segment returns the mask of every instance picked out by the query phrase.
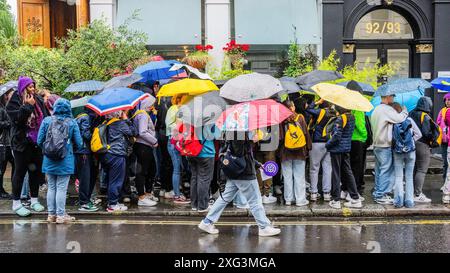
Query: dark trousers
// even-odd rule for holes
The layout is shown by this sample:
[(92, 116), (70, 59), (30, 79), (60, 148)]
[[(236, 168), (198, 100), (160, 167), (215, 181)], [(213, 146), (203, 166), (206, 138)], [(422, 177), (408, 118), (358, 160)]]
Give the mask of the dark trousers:
[(191, 206), (199, 210), (203, 210), (208, 208), (209, 202), (209, 192), (210, 186), (213, 176), (214, 162), (214, 158), (208, 158), (190, 157), (188, 158), (192, 175), (191, 176)]
[(157, 178), (161, 183), (161, 188), (167, 191), (172, 191), (172, 164), (171, 159), (169, 153), (167, 149), (167, 144), (169, 140), (168, 137), (160, 133), (157, 134), (158, 140), (158, 146), (156, 152), (157, 157), (156, 164), (158, 164), (157, 168), (159, 171), (159, 177)]
[(350, 195), (352, 199), (359, 199), (358, 192), (357, 192), (355, 179), (352, 172), (350, 161), (350, 153), (331, 153), (332, 173), (332, 188), (331, 192), (333, 201), (340, 201), (341, 183), (345, 189), (346, 188)]
[(29, 178), (30, 194), (32, 198), (38, 198), (39, 186), (45, 182), (44, 176), (42, 172), (42, 162), (43, 158), (42, 154), (41, 149), (33, 145), (29, 145), (23, 152), (13, 151), (15, 168), (12, 181), (13, 195), (13, 200), (20, 200), (20, 196), (22, 189), (24, 178), (27, 172), (29, 173)]
[(5, 192), (5, 190), (3, 186), (4, 175), (6, 171), (8, 161), (9, 163), (10, 161), (12, 169), (11, 173), (14, 174), (14, 159), (10, 147), (2, 146), (2, 150), (0, 152), (1, 153), (0, 156), (1, 161), (0, 162), (0, 193)]
[[(351, 167), (355, 180), (358, 193), (362, 195), (364, 191), (364, 186), (365, 184), (364, 179), (366, 160), (366, 146), (364, 142), (356, 141), (351, 141), (351, 151), (350, 155)], [(342, 189), (347, 190), (348, 189)]]
[(120, 194), (125, 179), (126, 171), (126, 158), (122, 156), (118, 156), (107, 153), (107, 154), (103, 156), (102, 161), (102, 165), (106, 174), (106, 180), (108, 187), (108, 205), (115, 205), (119, 202)]
[(444, 183), (446, 179), (446, 175), (448, 167), (447, 155), (448, 147), (448, 143), (442, 143), (441, 147), (441, 151), (443, 163), (443, 177)]
[(146, 192), (149, 193), (152, 191), (152, 185), (153, 179), (155, 175), (156, 170), (156, 166), (152, 147), (139, 143), (134, 143), (134, 152), (137, 158), (136, 175), (135, 183), (138, 194), (140, 196), (144, 195)]
[(93, 156), (90, 154), (76, 154), (76, 177), (79, 181), (79, 204), (82, 205), (88, 204), (90, 202), (91, 196), (95, 186), (96, 180), (96, 174), (94, 164)]

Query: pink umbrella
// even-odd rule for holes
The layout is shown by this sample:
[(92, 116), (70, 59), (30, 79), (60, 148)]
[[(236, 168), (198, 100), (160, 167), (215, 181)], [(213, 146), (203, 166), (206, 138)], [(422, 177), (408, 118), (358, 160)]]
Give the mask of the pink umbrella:
[(222, 113), (216, 122), (216, 126), (223, 131), (250, 131), (279, 124), (289, 117), (294, 114), (287, 107), (271, 99), (266, 99), (264, 100), (259, 100), (240, 103), (232, 106), (223, 112)]

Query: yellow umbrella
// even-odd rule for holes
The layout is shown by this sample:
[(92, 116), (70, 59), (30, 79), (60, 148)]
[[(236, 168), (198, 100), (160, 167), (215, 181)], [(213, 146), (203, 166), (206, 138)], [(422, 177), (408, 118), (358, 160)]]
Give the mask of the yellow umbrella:
[(202, 94), (211, 91), (218, 91), (219, 89), (213, 82), (209, 80), (189, 79), (182, 79), (165, 85), (161, 88), (156, 97), (161, 97), (165, 96), (168, 97), (177, 95), (182, 94), (186, 94), (194, 96)]
[(358, 92), (346, 88), (346, 87), (328, 83), (320, 83), (311, 87), (322, 99), (339, 106), (349, 110), (356, 110), (366, 112), (370, 112), (373, 108), (373, 106), (368, 99)]

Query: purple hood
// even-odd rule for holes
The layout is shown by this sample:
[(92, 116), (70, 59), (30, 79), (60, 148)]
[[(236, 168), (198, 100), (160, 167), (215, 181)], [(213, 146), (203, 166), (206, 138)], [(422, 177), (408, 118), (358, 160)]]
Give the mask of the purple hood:
[(35, 84), (35, 83), (31, 78), (23, 76), (20, 76), (18, 80), (18, 93), (21, 98), (23, 95), (24, 90), (31, 84)]

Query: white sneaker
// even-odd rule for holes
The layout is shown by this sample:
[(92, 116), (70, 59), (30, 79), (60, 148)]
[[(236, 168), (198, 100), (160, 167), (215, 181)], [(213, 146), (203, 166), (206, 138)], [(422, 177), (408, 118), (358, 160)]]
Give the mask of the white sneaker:
[(282, 191), (280, 186), (278, 185), (274, 187), (275, 193), (278, 195), (282, 195)]
[(375, 199), (375, 202), (379, 204), (385, 205), (389, 205), (393, 204), (393, 200), (394, 201), (390, 196), (386, 195), (381, 198)]
[(166, 190), (161, 189), (159, 192), (159, 196), (162, 197), (164, 197), (166, 192), (164, 191)]
[(320, 198), (320, 194), (316, 193), (311, 193), (310, 197), (310, 201), (316, 201)]
[(427, 198), (422, 192), (419, 196), (414, 197), (414, 202), (417, 203), (431, 203), (431, 199)]
[(128, 197), (124, 197), (126, 198), (123, 198), (123, 202), (126, 203), (130, 203), (131, 201), (132, 200)]
[(329, 206), (335, 209), (341, 209), (341, 202), (339, 201), (335, 201), (333, 200), (329, 202)]
[[(353, 201), (352, 200), (351, 196), (349, 195), (351, 194), (348, 194), (345, 200), (349, 202)], [(358, 194), (359, 198), (360, 201), (363, 202), (365, 201), (365, 198)]]
[(305, 201), (300, 203), (296, 203), (296, 206), (301, 207), (301, 206), (305, 206), (309, 204), (309, 202), (310, 201), (306, 200)]
[(158, 203), (146, 197), (142, 199), (139, 199), (138, 202), (138, 206), (149, 207), (158, 205), (156, 204)]
[(353, 208), (362, 208), (362, 203), (360, 199), (354, 200), (356, 199), (352, 199), (349, 201), (344, 203), (345, 208), (346, 207)]
[(340, 196), (342, 200), (346, 200), (348, 193), (347, 191), (341, 191), (341, 196)]
[(443, 194), (442, 201), (445, 205), (446, 204), (450, 204), (450, 196), (449, 194), (445, 194), (444, 196)]
[(159, 198), (155, 196), (153, 192), (152, 193), (146, 194), (146, 198), (155, 202), (158, 202), (159, 200)]
[(198, 226), (198, 228), (210, 234), (218, 234), (219, 232), (219, 230), (215, 228), (214, 224), (207, 224), (203, 222), (203, 219)]
[(263, 229), (259, 228), (259, 230), (258, 235), (262, 237), (266, 237), (273, 236), (280, 234), (281, 230), (277, 228), (275, 228), (271, 226), (268, 226)]
[(174, 197), (174, 192), (172, 191), (168, 192), (165, 192), (164, 197), (166, 199), (173, 199)]
[(267, 204), (276, 203), (277, 202), (277, 198), (274, 197), (269, 195), (270, 196), (263, 196), (262, 198), (262, 202), (263, 204)]
[(324, 201), (331, 201), (331, 194), (329, 193), (324, 193), (323, 195)]
[(291, 206), (292, 204), (292, 202), (290, 201), (286, 201), (285, 204), (287, 206)]
[(118, 203), (116, 205), (108, 206), (107, 211), (110, 212), (114, 212), (125, 211), (129, 208), (128, 207), (122, 204)]

